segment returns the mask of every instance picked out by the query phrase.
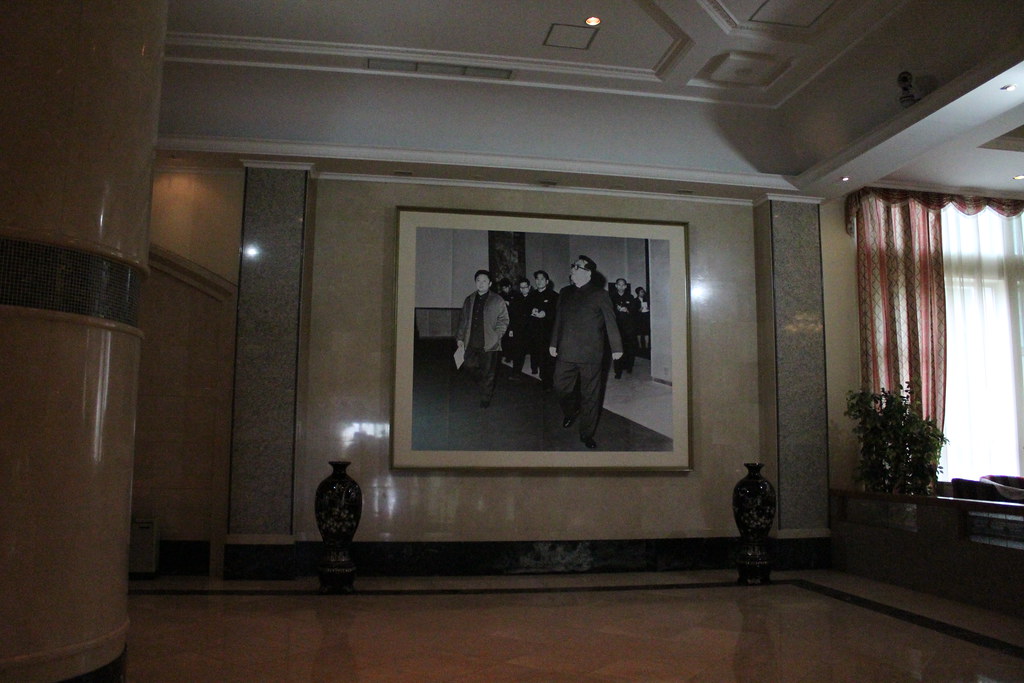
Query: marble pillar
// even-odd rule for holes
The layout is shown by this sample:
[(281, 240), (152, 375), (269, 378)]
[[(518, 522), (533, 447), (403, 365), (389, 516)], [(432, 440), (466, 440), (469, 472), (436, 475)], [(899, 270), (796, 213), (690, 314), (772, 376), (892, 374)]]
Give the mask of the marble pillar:
[(780, 535), (828, 535), (828, 450), (823, 298), (819, 217), (816, 203), (769, 200), (755, 208), (755, 237), (759, 350), (759, 403), (761, 407), (762, 459), (766, 464), (766, 477), (774, 478), (778, 494), (778, 529)]
[(5, 3), (0, 16), (2, 78), (0, 82), (0, 201), (4, 208), (0, 235), (0, 493), (0, 681), (122, 680), (126, 639), (129, 520), (138, 364), (142, 335), (136, 325), (140, 281), (147, 269), (149, 204), (167, 2), (144, 0), (135, 2), (40, 0)]
[(303, 276), (303, 257), (308, 165), (264, 166), (247, 167), (239, 280), (232, 440), (229, 530), (225, 552), (225, 577), (230, 578), (289, 578), (294, 575), (293, 508), (293, 479), (296, 433), (300, 319)]

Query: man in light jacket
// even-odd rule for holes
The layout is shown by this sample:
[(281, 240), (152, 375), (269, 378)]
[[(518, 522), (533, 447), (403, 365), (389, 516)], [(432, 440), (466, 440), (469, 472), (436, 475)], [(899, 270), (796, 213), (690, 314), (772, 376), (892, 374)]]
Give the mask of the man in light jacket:
[(491, 276), (488, 270), (478, 270), (475, 275), (476, 291), (465, 298), (456, 335), (457, 345), (465, 351), (463, 368), (475, 374), (480, 392), (480, 407), (489, 407), (493, 396), (497, 366), (500, 356), (502, 338), (509, 325), (509, 316), (506, 303), (500, 295), (491, 291)]

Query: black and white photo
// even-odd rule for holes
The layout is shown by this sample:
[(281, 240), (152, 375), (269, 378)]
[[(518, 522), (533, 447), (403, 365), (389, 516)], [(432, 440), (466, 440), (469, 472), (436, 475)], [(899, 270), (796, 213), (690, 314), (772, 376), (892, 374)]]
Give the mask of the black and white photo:
[(497, 468), (689, 469), (689, 429), (686, 226), (680, 224), (549, 216), (402, 209), (399, 216), (399, 256), (396, 289), (396, 360), (392, 465), (399, 468)]

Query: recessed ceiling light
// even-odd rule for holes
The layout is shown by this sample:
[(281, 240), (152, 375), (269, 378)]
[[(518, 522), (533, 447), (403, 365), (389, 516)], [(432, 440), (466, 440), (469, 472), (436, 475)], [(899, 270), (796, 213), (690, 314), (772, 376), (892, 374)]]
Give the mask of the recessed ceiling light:
[(850, 181), (850, 177), (848, 176), (843, 176), (841, 179), (842, 182), (848, 182)]
[(1016, 180), (1024, 180), (1024, 174), (1020, 174), (1022, 175), (1016, 175), (1011, 179)]
[(589, 26), (596, 26), (601, 23), (601, 19), (595, 16), (591, 16), (586, 19), (585, 23)]
[(1018, 85), (1014, 84), (1008, 84), (1001, 87), (1000, 90), (1008, 92), (1012, 92), (1016, 90)]

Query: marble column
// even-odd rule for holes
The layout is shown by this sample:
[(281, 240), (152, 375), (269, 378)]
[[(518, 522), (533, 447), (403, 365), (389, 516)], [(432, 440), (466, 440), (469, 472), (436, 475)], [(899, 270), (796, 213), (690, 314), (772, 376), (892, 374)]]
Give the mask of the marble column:
[(755, 236), (759, 350), (759, 403), (761, 407), (762, 459), (767, 465), (765, 475), (774, 479), (778, 493), (778, 532), (780, 536), (828, 536), (828, 455), (823, 302), (819, 216), (817, 203), (769, 200), (755, 207)]
[(294, 457), (295, 453), (300, 321), (308, 166), (299, 164), (270, 166), (254, 164), (247, 167), (238, 297), (229, 525), (225, 551), (225, 577), (243, 579), (291, 579), (295, 572), (295, 549), (292, 531)]
[(0, 235), (0, 493), (0, 681), (73, 680), (122, 680), (127, 628), (127, 559), (138, 359), (142, 336), (136, 325), (139, 284), (147, 269), (149, 205), (166, 13), (166, 1), (37, 0), (5, 3), (0, 14), (0, 70), (0, 204), (4, 209)]

